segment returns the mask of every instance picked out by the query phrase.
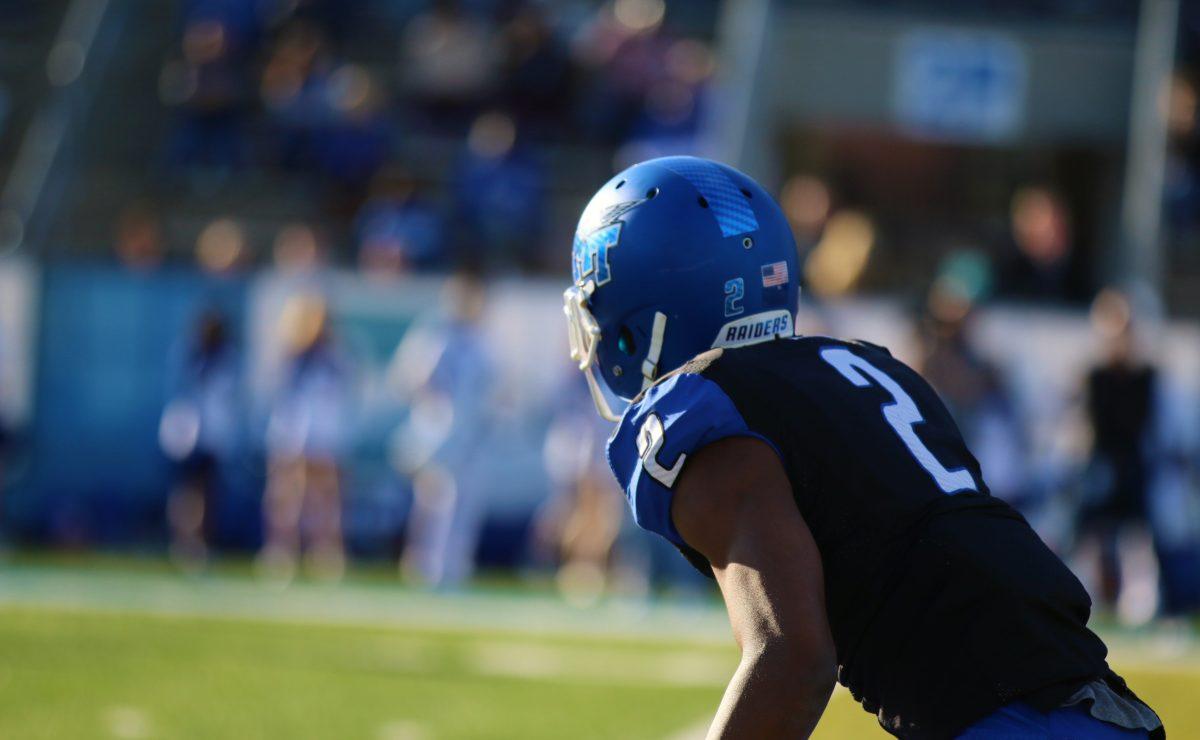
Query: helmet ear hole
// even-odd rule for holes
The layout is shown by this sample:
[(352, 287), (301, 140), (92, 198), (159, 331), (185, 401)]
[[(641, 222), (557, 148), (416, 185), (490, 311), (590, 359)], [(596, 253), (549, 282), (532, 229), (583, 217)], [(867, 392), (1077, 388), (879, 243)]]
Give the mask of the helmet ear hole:
[(636, 345), (633, 333), (628, 326), (622, 326), (619, 332), (617, 345), (619, 350), (623, 353), (630, 356), (634, 355), (636, 351)]

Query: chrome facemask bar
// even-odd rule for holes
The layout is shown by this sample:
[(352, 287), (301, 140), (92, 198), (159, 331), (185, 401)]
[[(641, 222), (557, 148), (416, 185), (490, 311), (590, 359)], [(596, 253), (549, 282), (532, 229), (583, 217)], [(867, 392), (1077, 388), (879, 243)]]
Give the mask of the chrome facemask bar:
[(613, 411), (595, 375), (596, 371), (595, 363), (598, 345), (601, 339), (601, 329), (587, 305), (595, 284), (589, 281), (584, 286), (573, 286), (564, 291), (564, 312), (567, 319), (571, 358), (585, 375), (593, 401), (599, 414), (605, 419), (612, 422), (620, 422), (621, 415)]

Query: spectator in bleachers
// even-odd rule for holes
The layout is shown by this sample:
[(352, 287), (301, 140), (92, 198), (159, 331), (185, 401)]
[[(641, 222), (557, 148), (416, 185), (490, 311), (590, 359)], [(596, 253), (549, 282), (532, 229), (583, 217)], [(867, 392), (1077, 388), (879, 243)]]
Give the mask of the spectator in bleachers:
[(418, 107), (426, 114), (433, 129), (442, 134), (459, 134), (486, 100), (495, 93), (500, 49), (496, 29), (482, 22), (463, 9), (459, 0), (434, 0), (432, 7), (411, 20), (405, 28), (401, 41), (400, 73), (404, 87)]
[(501, 103), (516, 113), (521, 126), (527, 128), (534, 139), (571, 139), (573, 132), (570, 128), (569, 115), (572, 100), (572, 69), (570, 56), (551, 26), (548, 8), (542, 4), (520, 1), (501, 30), (502, 49), (500, 95)]
[(280, 320), (287, 352), (285, 375), (271, 408), (266, 438), (270, 476), (264, 496), (265, 542), (258, 561), (265, 576), (285, 581), (293, 577), (302, 548), (311, 573), (319, 578), (336, 579), (344, 572), (345, 560), (342, 533), (340, 462), (349, 449), (351, 428), (352, 377), (349, 363), (332, 337), (326, 301), (314, 295), (299, 295), (289, 299)]
[(356, 24), (363, 20), (362, 10), (368, 4), (367, 0), (287, 0), (283, 2), (272, 0), (281, 16), (277, 21), (299, 21), (319, 27), (330, 40), (340, 45), (354, 41), (351, 36)]
[(280, 229), (275, 238), (272, 253), (272, 257), (275, 268), (281, 272), (291, 274), (311, 274), (322, 264), (325, 252), (324, 242), (318, 230), (310, 224), (303, 222), (294, 222)]
[(1200, 127), (1197, 111), (1200, 106), (1200, 96), (1192, 79), (1185, 75), (1177, 72), (1172, 79), (1167, 98), (1168, 143), (1165, 179), (1165, 212), (1168, 234), (1176, 249), (1182, 249), (1189, 245), (1195, 247), (1200, 241), (1200, 138), (1197, 134)]
[(1159, 379), (1157, 369), (1138, 356), (1130, 299), (1114, 290), (1106, 290), (1097, 297), (1092, 309), (1092, 323), (1103, 344), (1104, 359), (1089, 372), (1085, 384), (1085, 410), (1092, 432), (1092, 448), (1080, 513), (1080, 537), (1085, 543), (1090, 539), (1096, 547), (1099, 578), (1093, 589), (1095, 598), (1127, 621), (1141, 622), (1155, 615), (1158, 571), (1149, 541), (1148, 492), (1157, 463), (1154, 434)]
[(366, 67), (352, 64), (343, 64), (334, 69), (325, 82), (322, 122), (313, 130), (311, 144), (313, 162), (323, 185), (333, 195), (332, 212), (345, 217), (351, 216), (360, 204), (367, 184), (383, 164), (390, 153), (391, 135), (391, 122), (385, 114), (382, 90)]
[(159, 87), (161, 100), (178, 111), (178, 123), (171, 137), (168, 153), (168, 164), (171, 169), (182, 168), (185, 172), (204, 175), (217, 181), (223, 180), (244, 161), (243, 121), (248, 100), (248, 87), (244, 63), (238, 59), (235, 32), (223, 16), (202, 14), (186, 21), (181, 40), (181, 58), (168, 62), (161, 71)]
[(780, 198), (780, 204), (792, 228), (802, 258), (817, 245), (832, 212), (833, 200), (831, 190), (826, 182), (815, 174), (798, 174), (789, 178), (784, 185)]
[(1087, 277), (1077, 260), (1071, 214), (1061, 196), (1049, 188), (1041, 185), (1020, 188), (1012, 198), (1010, 213), (1010, 238), (999, 266), (999, 292), (1007, 297), (1056, 302), (1079, 302), (1088, 300), (1091, 292)]
[(485, 508), (487, 489), (478, 464), (490, 422), (493, 383), (492, 360), (481, 327), (486, 302), (485, 287), (474, 271), (461, 271), (444, 285), (441, 304), (405, 335), (392, 360), (388, 373), (394, 391), (410, 408), (408, 420), (398, 432), (394, 457), (400, 472), (413, 480), (414, 500), (407, 527), (406, 543), (401, 563), (404, 573), (420, 582), (439, 587), (460, 586), (473, 572), (474, 556)]
[(160, 265), (163, 259), (163, 239), (161, 225), (157, 212), (150, 204), (143, 202), (134, 202), (124, 207), (118, 216), (115, 227), (114, 240), (114, 250), (118, 259), (123, 265), (131, 270), (140, 272), (152, 270)]
[(367, 272), (377, 274), (393, 274), (436, 267), (445, 263), (447, 249), (445, 224), (439, 209), (422, 194), (419, 184), (412, 175), (398, 165), (380, 171), (372, 183), (370, 195), (355, 219), (354, 229), (357, 245), (359, 266)]
[(234, 219), (226, 217), (220, 217), (209, 222), (198, 235), (195, 247), (195, 256), (198, 266), (206, 272), (216, 275), (225, 275), (233, 273), (245, 265), (251, 259), (246, 234), (240, 223)]
[(539, 158), (528, 142), (523, 141), (512, 117), (505, 113), (493, 111), (479, 117), (471, 126), (466, 148), (455, 171), (454, 191), (459, 228), (460, 259), (493, 262), (502, 260), (530, 266), (541, 260), (541, 242), (545, 213), (545, 192), (544, 177)]
[(646, 92), (642, 109), (633, 122), (629, 138), (618, 154), (618, 166), (625, 166), (650, 158), (682, 154), (695, 154), (699, 145), (698, 139), (704, 114), (709, 82), (715, 70), (715, 59), (707, 45), (695, 39), (681, 39), (670, 43), (664, 55), (664, 74)]
[(286, 26), (279, 34), (271, 49), (260, 79), (260, 93), (264, 108), (274, 129), (274, 151), (269, 154), (268, 160), (286, 169), (301, 169), (311, 166), (310, 146), (313, 132), (323, 123), (327, 109), (326, 97), (328, 80), (335, 63), (323, 30), (314, 24), (297, 21)]
[(634, 122), (642, 110), (649, 91), (665, 75), (668, 40), (661, 31), (666, 8), (663, 0), (615, 0), (600, 5), (589, 23), (585, 24), (574, 40), (573, 55), (586, 76), (583, 117), (584, 129), (594, 138), (604, 143), (617, 144), (627, 138)]
[(239, 397), (239, 356), (233, 344), (227, 319), (217, 311), (210, 310), (202, 313), (176, 362), (172, 392), (162, 415), (159, 431), (160, 446), (176, 466), (174, 482), (167, 501), (167, 519), (171, 534), (170, 555), (183, 570), (191, 571), (203, 567), (207, 560), (213, 534), (214, 514), (219, 496), (221, 470), (238, 448), (241, 407)]
[(182, 0), (180, 11), (180, 17), (184, 28), (196, 23), (217, 23), (225, 29), (231, 56), (240, 61), (248, 60), (260, 42), (265, 29), (266, 13), (269, 3), (258, 0)]

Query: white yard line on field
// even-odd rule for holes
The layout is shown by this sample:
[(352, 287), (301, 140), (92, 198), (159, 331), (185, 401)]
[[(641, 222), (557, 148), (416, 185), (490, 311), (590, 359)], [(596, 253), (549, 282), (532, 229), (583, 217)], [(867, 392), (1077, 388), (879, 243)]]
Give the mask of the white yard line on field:
[(378, 740), (425, 740), (431, 736), (423, 724), (408, 720), (393, 720), (383, 723), (379, 728), (377, 736)]
[(106, 709), (102, 717), (102, 723), (109, 736), (123, 740), (140, 740), (151, 736), (153, 727), (148, 714), (144, 709), (134, 706), (112, 706)]
[(607, 650), (602, 648), (521, 642), (500, 642), (488, 641), (474, 644), (467, 657), (472, 669), (484, 675), (573, 681), (593, 683), (648, 684), (684, 687), (707, 686), (718, 687), (725, 684), (735, 668), (727, 656), (685, 651), (655, 652), (653, 661), (647, 661), (642, 653)]

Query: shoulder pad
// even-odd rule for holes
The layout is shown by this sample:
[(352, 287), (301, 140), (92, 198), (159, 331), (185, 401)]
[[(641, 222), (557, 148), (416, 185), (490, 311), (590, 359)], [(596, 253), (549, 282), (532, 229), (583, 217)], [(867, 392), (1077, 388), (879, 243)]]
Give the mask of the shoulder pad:
[(700, 375), (722, 356), (724, 348), (716, 348), (705, 351), (683, 365), (668, 373), (656, 379), (650, 387), (642, 391), (631, 403), (631, 407), (639, 403), (654, 387), (664, 383), (676, 376), (682, 374), (693, 374)]
[(678, 546), (686, 546), (671, 520), (670, 513), (672, 490), (688, 456), (710, 443), (732, 436), (751, 436), (770, 441), (750, 430), (732, 401), (716, 382), (694, 372), (684, 372), (682, 368), (650, 388), (627, 409), (607, 448), (609, 465), (623, 488), (635, 520), (640, 527), (659, 534)]

